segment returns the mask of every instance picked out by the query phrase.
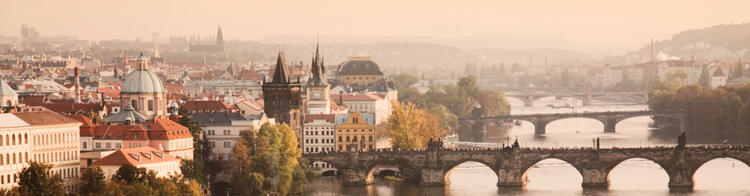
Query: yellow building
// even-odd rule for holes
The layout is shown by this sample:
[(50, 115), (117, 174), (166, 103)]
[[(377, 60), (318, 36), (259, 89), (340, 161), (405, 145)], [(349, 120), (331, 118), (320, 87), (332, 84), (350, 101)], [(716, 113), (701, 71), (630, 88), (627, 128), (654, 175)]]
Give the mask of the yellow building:
[(335, 119), (335, 139), (336, 151), (345, 152), (355, 150), (368, 151), (375, 148), (376, 139), (375, 136), (375, 115), (372, 113), (364, 113), (352, 112), (354, 113), (336, 114)]

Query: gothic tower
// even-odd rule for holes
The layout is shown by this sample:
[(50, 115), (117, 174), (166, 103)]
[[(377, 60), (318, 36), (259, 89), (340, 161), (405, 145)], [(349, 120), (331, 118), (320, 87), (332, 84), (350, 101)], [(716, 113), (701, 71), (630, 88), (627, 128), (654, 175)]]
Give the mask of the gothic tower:
[(216, 47), (218, 51), (224, 51), (224, 47), (223, 34), (220, 26), (219, 25), (216, 40)]
[(316, 50), (314, 55), (312, 59), (312, 69), (311, 67), (312, 76), (306, 83), (307, 110), (309, 114), (329, 114), (331, 105), (330, 100), (330, 84), (326, 81), (325, 74), (325, 69), (324, 65), (323, 60), (320, 56), (319, 51), (319, 44), (316, 44)]
[(279, 52), (275, 69), (271, 82), (264, 81), (264, 83), (262, 87), (264, 99), (264, 109), (269, 118), (275, 118), (276, 122), (287, 124), (294, 129), (298, 136), (301, 129), (301, 106), (302, 102), (301, 97), (301, 85), (299, 82), (299, 78), (297, 78), (297, 82), (292, 82), (290, 79), (290, 73), (287, 69), (286, 61), (283, 52)]

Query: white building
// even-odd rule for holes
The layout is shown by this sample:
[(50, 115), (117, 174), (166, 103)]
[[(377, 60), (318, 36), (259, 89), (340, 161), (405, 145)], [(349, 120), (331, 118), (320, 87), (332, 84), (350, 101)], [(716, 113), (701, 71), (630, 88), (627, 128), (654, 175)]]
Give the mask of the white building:
[(61, 176), (63, 180), (63, 185), (66, 192), (73, 192), (77, 191), (80, 164), (79, 158), (79, 127), (82, 123), (53, 112), (36, 110), (4, 114), (0, 114), (0, 188), (10, 188), (18, 185), (17, 173), (27, 166), (29, 161), (35, 161), (52, 165), (50, 172)]
[(18, 105), (18, 95), (0, 76), (0, 107), (9, 107)]
[(346, 93), (342, 94), (337, 94), (331, 95), (337, 103), (345, 105), (348, 109), (349, 112), (370, 113), (375, 114), (375, 123), (380, 124), (387, 121), (392, 112), (392, 107), (391, 102), (390, 95), (384, 96), (379, 93)]
[(710, 84), (711, 88), (717, 88), (726, 85), (728, 78), (727, 74), (725, 74), (725, 73), (721, 67), (717, 66), (716, 67), (711, 76)]

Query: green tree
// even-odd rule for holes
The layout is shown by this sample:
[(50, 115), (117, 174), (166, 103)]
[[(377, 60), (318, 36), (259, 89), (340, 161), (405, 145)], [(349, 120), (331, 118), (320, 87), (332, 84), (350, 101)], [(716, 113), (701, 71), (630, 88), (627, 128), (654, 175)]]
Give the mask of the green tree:
[(81, 171), (81, 178), (80, 195), (86, 196), (91, 195), (95, 195), (99, 193), (103, 192), (106, 187), (106, 183), (105, 179), (106, 179), (101, 168), (97, 167), (92, 167), (88, 168), (83, 168)]
[(135, 167), (135, 166), (129, 163), (127, 163), (120, 166), (120, 167), (116, 172), (113, 178), (119, 181), (123, 181), (129, 184), (129, 183), (138, 182), (146, 182), (148, 179), (148, 172), (146, 169), (142, 168)]
[(482, 107), (483, 115), (491, 116), (504, 115), (508, 114), (510, 111), (510, 106), (505, 98), (503, 90), (480, 90), (477, 97), (477, 101)]
[[(267, 123), (262, 125), (258, 133), (254, 135), (250, 132), (243, 132), (233, 150), (232, 157), (232, 168), (234, 179), (232, 182), (233, 190), (242, 195), (254, 195), (257, 193), (267, 193), (274, 192), (284, 195), (301, 193), (302, 189), (302, 185), (306, 179), (307, 168), (301, 165), (307, 161), (302, 161), (300, 149), (298, 147), (297, 137), (292, 129), (287, 124), (276, 125)], [(259, 184), (263, 186), (254, 186)]]
[(50, 170), (51, 166), (33, 161), (28, 165), (30, 166), (23, 168), (18, 175), (19, 179), (18, 183), (19, 187), (18, 190), (21, 195), (40, 196), (60, 196), (64, 195), (63, 182), (59, 174), (55, 175), (49, 175), (51, 174)]

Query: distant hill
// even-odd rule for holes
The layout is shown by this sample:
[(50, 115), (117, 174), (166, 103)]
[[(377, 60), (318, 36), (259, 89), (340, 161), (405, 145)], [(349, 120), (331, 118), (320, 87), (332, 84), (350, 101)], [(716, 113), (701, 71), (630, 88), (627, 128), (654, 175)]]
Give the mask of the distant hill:
[[(654, 52), (656, 57), (660, 59), (673, 58), (689, 59), (693, 57), (696, 59), (735, 59), (741, 57), (746, 58), (750, 57), (749, 49), (750, 51), (750, 23), (744, 23), (740, 24), (726, 24), (718, 25), (706, 28), (683, 31), (673, 35), (671, 39), (654, 42)], [(604, 58), (606, 62), (625, 62), (630, 63), (647, 61), (650, 57), (650, 45), (646, 45), (636, 51), (628, 53), (622, 56)]]

